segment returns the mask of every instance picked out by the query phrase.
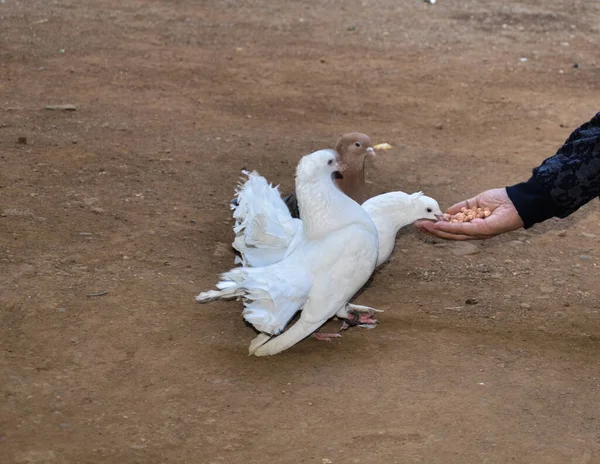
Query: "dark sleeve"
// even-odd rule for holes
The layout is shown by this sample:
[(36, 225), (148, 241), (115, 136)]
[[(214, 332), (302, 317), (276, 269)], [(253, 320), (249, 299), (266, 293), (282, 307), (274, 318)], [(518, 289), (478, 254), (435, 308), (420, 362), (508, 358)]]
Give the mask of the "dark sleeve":
[(534, 169), (531, 178), (526, 182), (507, 187), (507, 194), (515, 206), (526, 228), (553, 217), (566, 217), (594, 198), (600, 196), (600, 112), (592, 119), (575, 130), (555, 155), (547, 159), (538, 167)]
[(299, 218), (299, 209), (295, 192), (294, 192), (282, 197), (282, 198), (289, 210), (291, 215), (295, 218)]

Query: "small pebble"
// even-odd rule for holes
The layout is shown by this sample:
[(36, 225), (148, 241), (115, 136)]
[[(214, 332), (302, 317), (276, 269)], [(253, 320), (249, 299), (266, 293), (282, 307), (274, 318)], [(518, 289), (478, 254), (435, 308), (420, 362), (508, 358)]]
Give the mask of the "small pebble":
[(76, 106), (71, 104), (61, 104), (57, 105), (48, 105), (44, 107), (44, 109), (49, 110), (53, 110), (72, 111), (76, 111)]
[(478, 300), (473, 298), (468, 298), (470, 299), (465, 300), (465, 304), (470, 305), (474, 305), (478, 304)]
[(531, 305), (526, 303), (521, 303), (520, 306), (521, 308), (526, 309), (531, 309)]
[(63, 313), (67, 311), (66, 308), (62, 307), (60, 308), (58, 308), (58, 312), (59, 312)]
[(566, 237), (567, 233), (566, 231), (561, 231), (559, 232), (558, 232), (557, 236), (560, 237)]
[(356, 30), (356, 26), (352, 25), (353, 26), (349, 26), (348, 29), (347, 27), (348, 31), (354, 31)]
[(587, 261), (591, 258), (587, 255), (580, 255), (579, 258), (584, 261)]

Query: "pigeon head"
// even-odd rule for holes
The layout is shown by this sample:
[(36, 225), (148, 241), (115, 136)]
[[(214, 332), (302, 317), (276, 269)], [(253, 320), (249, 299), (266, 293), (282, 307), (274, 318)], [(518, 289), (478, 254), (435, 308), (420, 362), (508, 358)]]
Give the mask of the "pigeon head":
[(323, 177), (332, 176), (340, 170), (340, 164), (338, 154), (332, 150), (327, 149), (323, 150), (320, 150), (305, 156), (301, 159), (297, 169), (297, 179), (308, 182), (321, 180)]
[(421, 192), (417, 192), (410, 195), (414, 214), (414, 220), (425, 219), (437, 221), (443, 218), (443, 213), (440, 208), (438, 202), (434, 199), (425, 195)]
[(373, 149), (370, 137), (365, 134), (359, 133), (349, 133), (342, 136), (338, 141), (335, 148), (340, 157), (342, 174), (346, 171), (350, 173), (355, 172), (363, 172), (365, 159), (369, 156), (374, 157), (375, 153)]

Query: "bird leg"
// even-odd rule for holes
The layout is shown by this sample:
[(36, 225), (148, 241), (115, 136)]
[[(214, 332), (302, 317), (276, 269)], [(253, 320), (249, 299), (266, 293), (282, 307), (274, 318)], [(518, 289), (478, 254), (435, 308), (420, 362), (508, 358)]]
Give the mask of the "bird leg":
[(332, 338), (337, 338), (341, 337), (341, 333), (330, 333), (314, 332), (311, 336), (320, 341), (323, 341), (330, 342)]
[[(375, 328), (379, 321), (373, 317), (376, 312), (382, 312), (384, 311), (367, 306), (357, 305), (349, 303), (335, 315), (339, 318), (344, 319), (344, 322), (340, 330), (340, 332), (350, 327), (357, 326), (368, 328)], [(320, 341), (331, 341), (332, 338), (337, 338), (341, 337), (341, 333), (330, 333), (314, 332), (311, 336)]]
[(373, 317), (376, 312), (381, 312), (383, 311), (371, 307), (351, 304), (348, 304), (344, 309), (336, 314), (339, 317), (344, 319), (344, 322), (340, 330), (345, 330), (350, 327), (357, 326), (368, 328), (375, 328), (379, 321)]

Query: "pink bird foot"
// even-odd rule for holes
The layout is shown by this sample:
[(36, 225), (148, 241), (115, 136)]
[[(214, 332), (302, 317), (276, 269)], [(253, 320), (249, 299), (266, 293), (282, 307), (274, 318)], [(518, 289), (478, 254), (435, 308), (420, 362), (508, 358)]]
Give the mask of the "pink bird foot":
[(350, 327), (357, 326), (361, 326), (369, 328), (374, 328), (380, 322), (372, 316), (375, 316), (375, 311), (360, 312), (356, 310), (350, 309), (348, 312), (348, 317), (344, 321), (341, 330), (345, 330)]
[(342, 336), (341, 334), (337, 333), (330, 333), (314, 332), (312, 335), (316, 340), (330, 342), (332, 338), (338, 338)]

